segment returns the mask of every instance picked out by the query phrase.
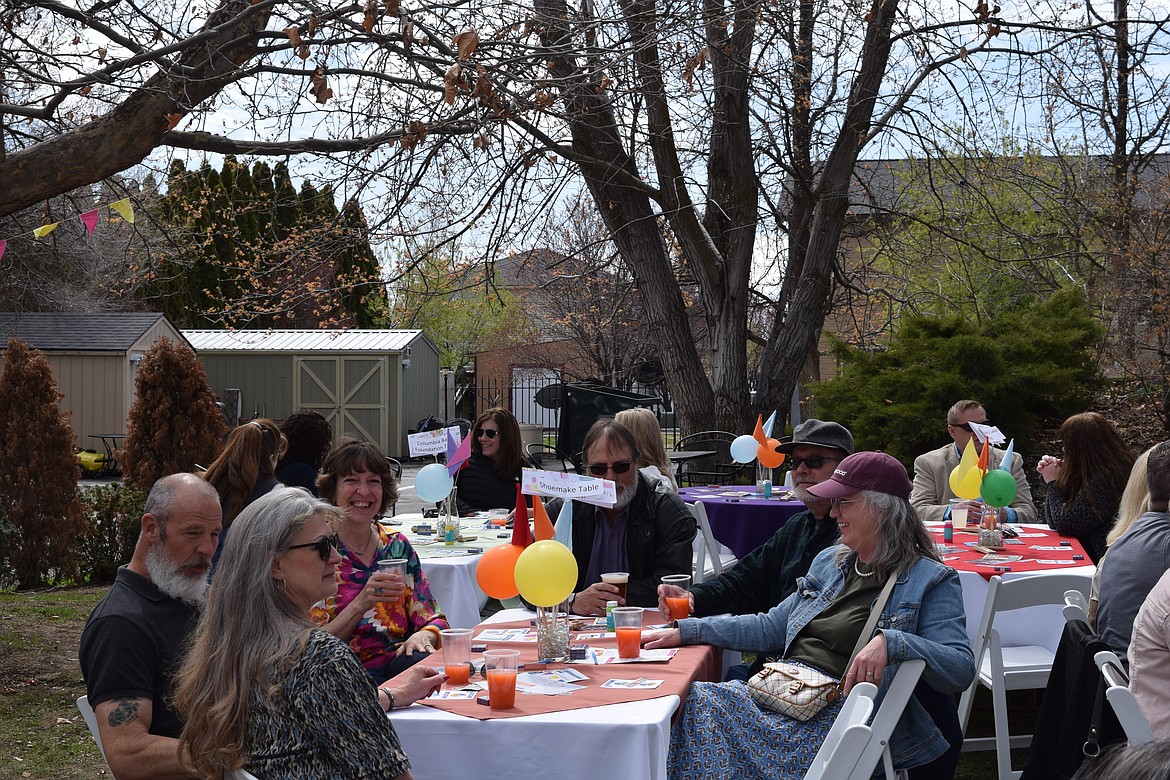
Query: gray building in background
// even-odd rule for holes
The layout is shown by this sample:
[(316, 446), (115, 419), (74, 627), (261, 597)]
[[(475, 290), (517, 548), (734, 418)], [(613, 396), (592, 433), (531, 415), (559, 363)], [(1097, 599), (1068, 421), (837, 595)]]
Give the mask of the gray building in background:
[(229, 419), (263, 417), (279, 420), (298, 408), (316, 409), (330, 421), (336, 436), (355, 436), (377, 443), (387, 455), (401, 459), (408, 455), (406, 434), (431, 414), (442, 416), (438, 350), (421, 330), (269, 330), (259, 331), (183, 330), (183, 336), (190, 342), (205, 367), (211, 388), (225, 404)]
[(69, 413), (77, 447), (101, 451), (103, 445), (96, 434), (125, 435), (127, 415), (135, 396), (134, 382), (138, 365), (146, 351), (161, 337), (182, 345), (185, 341), (178, 328), (160, 313), (78, 312), (2, 313), (0, 317), (0, 369), (9, 338), (17, 337), (29, 346), (45, 353), (63, 397), (60, 404), (62, 411)]

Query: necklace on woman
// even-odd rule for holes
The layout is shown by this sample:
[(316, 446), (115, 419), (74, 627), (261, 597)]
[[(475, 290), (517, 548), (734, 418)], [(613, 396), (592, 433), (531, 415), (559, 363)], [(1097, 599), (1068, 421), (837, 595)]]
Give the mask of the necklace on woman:
[(366, 539), (360, 551), (357, 550), (355, 546), (346, 541), (342, 538), (340, 532), (338, 535), (347, 548), (358, 557), (361, 558), (365, 556), (368, 552), (373, 535), (372, 527), (370, 527), (366, 536)]
[(873, 571), (865, 572), (861, 571), (859, 567), (859, 558), (855, 557), (854, 564), (854, 569), (858, 576), (865, 577), (869, 577), (873, 575)]

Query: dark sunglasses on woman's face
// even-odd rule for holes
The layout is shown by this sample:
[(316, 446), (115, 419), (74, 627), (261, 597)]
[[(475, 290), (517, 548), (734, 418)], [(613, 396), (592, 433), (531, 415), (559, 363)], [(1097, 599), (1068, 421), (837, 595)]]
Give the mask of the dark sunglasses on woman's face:
[(810, 469), (814, 470), (822, 468), (827, 461), (839, 462), (840, 459), (822, 456), (811, 456), (803, 458), (795, 456), (788, 456), (784, 463), (787, 468), (794, 471), (804, 464)]
[(289, 549), (310, 548), (314, 548), (322, 561), (328, 561), (333, 549), (337, 547), (337, 535), (327, 537), (323, 537), (313, 542), (295, 545), (290, 545)]
[(500, 433), (500, 431), (492, 429), (476, 428), (474, 433), (477, 438), (486, 436), (490, 440), (496, 438)]
[(628, 472), (632, 465), (631, 461), (623, 461), (611, 464), (600, 463), (596, 464), (590, 464), (588, 468), (589, 472), (595, 476), (602, 476), (611, 470), (616, 474), (622, 474)]

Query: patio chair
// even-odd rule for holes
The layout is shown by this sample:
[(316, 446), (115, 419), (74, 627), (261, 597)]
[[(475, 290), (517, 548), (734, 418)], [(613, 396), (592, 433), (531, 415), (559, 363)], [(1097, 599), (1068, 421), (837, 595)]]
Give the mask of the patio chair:
[(680, 486), (706, 485), (710, 484), (725, 485), (730, 484), (743, 467), (731, 459), (730, 447), (735, 438), (734, 434), (722, 431), (703, 431), (681, 438), (675, 445), (675, 451), (713, 451), (713, 455), (688, 460), (679, 463), (676, 479)]
[(1091, 576), (1080, 574), (1046, 574), (1042, 576), (1025, 576), (1007, 580), (998, 575), (991, 577), (983, 613), (973, 649), (977, 672), (974, 682), (962, 695), (959, 707), (960, 724), (965, 733), (976, 689), (981, 685), (991, 690), (995, 730), (994, 738), (967, 738), (964, 742), (964, 750), (996, 749), (999, 780), (1013, 780), (1021, 774), (1011, 768), (1011, 748), (1030, 746), (1032, 735), (1010, 735), (1006, 691), (1011, 690), (1045, 689), (1047, 685), (1055, 654), (1046, 647), (1038, 645), (1004, 647), (994, 622), (997, 613), (1045, 605), (1064, 607), (1066, 590), (1077, 590), (1084, 594), (1089, 591)]
[(241, 769), (233, 771), (225, 770), (224, 775), (224, 780), (259, 780), (257, 777), (241, 768)]
[(1120, 722), (1130, 746), (1135, 746), (1151, 742), (1155, 739), (1148, 721), (1129, 687), (1129, 679), (1118, 656), (1111, 651), (1102, 650), (1094, 654), (1094, 660), (1106, 684), (1106, 698)]
[(849, 777), (869, 742), (872, 732), (870, 721), (873, 715), (878, 687), (870, 683), (860, 683), (853, 687), (805, 776), (805, 780), (830, 780)]
[(694, 542), (693, 571), (692, 581), (696, 584), (720, 575), (724, 569), (732, 568), (738, 561), (734, 552), (722, 545), (713, 535), (704, 505), (700, 502), (686, 504), (696, 520), (697, 530)]
[(1088, 623), (1089, 604), (1087, 599), (1081, 591), (1076, 589), (1070, 589), (1064, 593), (1064, 604), (1063, 613), (1066, 621), (1078, 620), (1082, 620)]
[(105, 760), (104, 748), (103, 748), (95, 712), (89, 704), (87, 695), (83, 695), (76, 700), (76, 705), (82, 716), (92, 737), (97, 745), (102, 755), (103, 760)]
[(570, 473), (583, 473), (569, 456), (552, 446), (541, 443), (531, 443), (525, 446), (526, 453), (533, 462), (537, 469)]

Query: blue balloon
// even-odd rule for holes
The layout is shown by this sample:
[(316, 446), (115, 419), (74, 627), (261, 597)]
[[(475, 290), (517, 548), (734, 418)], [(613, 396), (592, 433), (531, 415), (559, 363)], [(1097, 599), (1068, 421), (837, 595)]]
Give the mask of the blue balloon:
[(750, 435), (742, 435), (735, 438), (730, 446), (730, 452), (732, 459), (741, 464), (748, 464), (755, 460), (757, 455), (758, 443), (756, 439)]
[(418, 473), (415, 484), (416, 491), (420, 499), (429, 502), (440, 502), (449, 495), (454, 483), (444, 464), (433, 463), (425, 466)]

